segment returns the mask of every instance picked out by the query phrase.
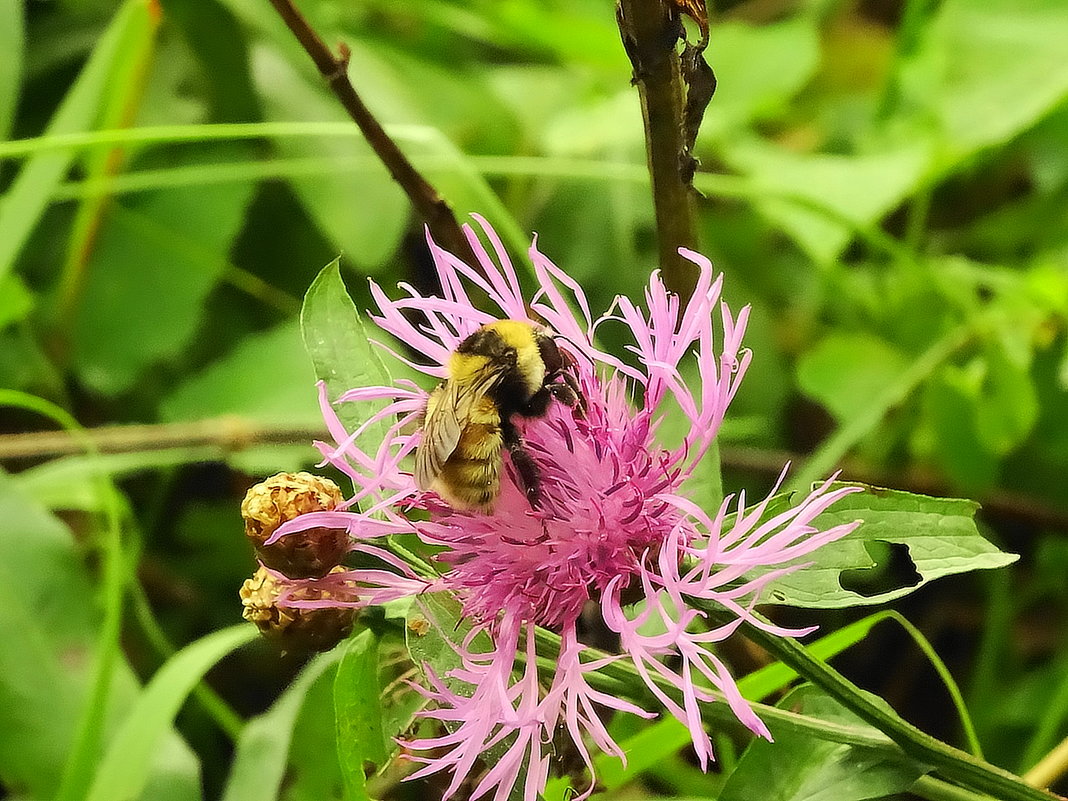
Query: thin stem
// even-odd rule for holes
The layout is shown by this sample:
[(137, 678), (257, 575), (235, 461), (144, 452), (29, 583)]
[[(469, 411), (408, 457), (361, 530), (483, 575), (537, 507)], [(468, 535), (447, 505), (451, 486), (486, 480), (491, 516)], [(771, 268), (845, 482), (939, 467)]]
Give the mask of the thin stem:
[(235, 416), (190, 422), (147, 425), (116, 425), (87, 430), (76, 436), (66, 431), (44, 431), (0, 436), (0, 460), (36, 459), (69, 455), (82, 452), (88, 441), (97, 452), (105, 453), (152, 451), (178, 447), (215, 446), (228, 451), (238, 451), (257, 444), (305, 444), (316, 438), (326, 437), (326, 430), (321, 426), (271, 426), (254, 423)]
[[(1056, 796), (1026, 784), (1020, 777), (937, 740), (901, 718), (880, 698), (858, 688), (826, 663), (812, 656), (795, 640), (770, 634), (752, 623), (744, 622), (741, 629), (745, 636), (834, 698), (865, 721), (890, 737), (904, 752), (923, 764), (931, 765), (947, 778), (960, 783), (978, 792), (987, 793), (1003, 801), (1052, 801)], [(709, 608), (710, 615), (720, 615), (719, 611)]]
[[(178, 651), (167, 637), (153, 613), (149, 602), (140, 583), (133, 581), (130, 585), (131, 599), (134, 616), (149, 643), (156, 651), (158, 655), (164, 662)], [(192, 691), (192, 695), (211, 718), (230, 739), (236, 742), (244, 726), (244, 722), (240, 715), (213, 689), (202, 679)]]
[(1068, 773), (1068, 736), (1024, 775), (1024, 779), (1030, 784), (1037, 787), (1047, 787), (1055, 781)]
[(339, 55), (335, 56), (290, 0), (269, 0), (273, 6), (313, 61), (335, 96), (359, 128), (367, 141), (405, 193), (440, 244), (470, 264), (477, 264), (476, 259), (449, 205), (426, 179), (419, 173), (365, 105), (348, 78), (349, 48), (343, 42), (339, 47)]
[(684, 178), (682, 170), (685, 147), (683, 119), (684, 91), (676, 45), (682, 28), (676, 13), (659, 0), (617, 0), (617, 19), (625, 48), (633, 66), (633, 81), (639, 89), (644, 124), (648, 165), (652, 183), (661, 272), (666, 286), (683, 298), (688, 298), (696, 284), (697, 269), (677, 253), (679, 247), (696, 248), (696, 241), (692, 189)]

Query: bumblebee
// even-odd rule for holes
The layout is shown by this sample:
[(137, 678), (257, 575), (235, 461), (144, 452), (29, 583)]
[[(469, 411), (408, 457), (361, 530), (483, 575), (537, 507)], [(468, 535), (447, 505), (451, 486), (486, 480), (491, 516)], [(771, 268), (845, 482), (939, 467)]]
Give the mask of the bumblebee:
[(536, 418), (545, 414), (554, 398), (573, 408), (584, 409), (576, 378), (569, 370), (574, 361), (558, 348), (552, 334), (524, 321), (502, 320), (484, 325), (463, 340), (449, 358), (447, 378), (430, 393), (422, 425), (423, 436), (415, 453), (415, 482), (421, 490), (434, 489), (454, 507), (490, 511), (500, 492), (503, 450), (507, 449), (518, 483), (534, 508), (540, 500), (540, 475), (512, 420), (513, 416)]

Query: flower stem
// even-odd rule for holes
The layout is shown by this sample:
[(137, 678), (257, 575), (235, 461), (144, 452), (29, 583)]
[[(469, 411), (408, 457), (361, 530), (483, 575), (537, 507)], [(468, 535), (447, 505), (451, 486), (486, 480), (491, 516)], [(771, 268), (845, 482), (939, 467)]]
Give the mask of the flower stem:
[(945, 777), (976, 791), (989, 794), (1003, 801), (1050, 801), (1057, 796), (1028, 785), (1020, 777), (937, 740), (901, 718), (880, 698), (858, 688), (826, 663), (810, 654), (795, 640), (770, 634), (749, 623), (742, 623), (744, 635), (841, 703), (868, 723), (886, 734), (906, 753), (922, 763), (931, 765)]
[(470, 264), (478, 263), (449, 204), (411, 163), (363, 102), (348, 77), (349, 48), (342, 43), (336, 56), (290, 0), (269, 0), (275, 9), (313, 61), (332, 92), (356, 124), (376, 154), (406, 194), (439, 243)]
[(683, 119), (684, 90), (676, 44), (682, 29), (676, 13), (660, 0), (617, 0), (617, 19), (624, 46), (633, 66), (633, 81), (638, 87), (644, 120), (648, 163), (652, 184), (661, 272), (666, 286), (682, 298), (688, 298), (696, 284), (697, 273), (694, 266), (677, 254), (678, 247), (696, 248), (696, 242), (692, 188), (684, 178), (681, 167), (685, 150)]

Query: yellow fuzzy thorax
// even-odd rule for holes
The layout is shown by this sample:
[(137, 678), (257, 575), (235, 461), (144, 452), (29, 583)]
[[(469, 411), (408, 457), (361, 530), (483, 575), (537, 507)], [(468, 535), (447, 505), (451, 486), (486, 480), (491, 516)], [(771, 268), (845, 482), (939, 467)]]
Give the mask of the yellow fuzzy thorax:
[[(514, 349), (516, 353), (516, 371), (524, 380), (530, 396), (539, 390), (545, 380), (546, 370), (538, 345), (536, 330), (529, 322), (507, 319), (485, 324), (484, 329), (495, 333), (504, 344)], [(478, 353), (461, 353), (453, 352), (448, 363), (449, 377), (453, 380), (461, 380), (484, 369), (491, 360), (489, 356)]]

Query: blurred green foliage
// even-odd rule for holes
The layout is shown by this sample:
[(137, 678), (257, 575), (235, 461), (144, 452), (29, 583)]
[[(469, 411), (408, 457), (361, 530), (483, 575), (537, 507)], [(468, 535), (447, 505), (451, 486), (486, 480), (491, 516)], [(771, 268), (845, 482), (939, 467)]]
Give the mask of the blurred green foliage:
[[(0, 0), (0, 386), (54, 402), (88, 428), (118, 423), (166, 424), (107, 456), (2, 450), (16, 440), (0, 436), (0, 641), (0, 795), (26, 799), (99, 797), (187, 799), (425, 797), (434, 787), (393, 785), (391, 775), (343, 785), (338, 763), (321, 758), (334, 744), (334, 704), (368, 705), (368, 698), (331, 696), (333, 676), (366, 671), (377, 648), (382, 687), (395, 686), (397, 653), (369, 636), (310, 664), (279, 698), (303, 660), (249, 647), (215, 669), (210, 682), (228, 701), (202, 690), (171, 727), (181, 692), (138, 716), (140, 690), (175, 649), (238, 620), (237, 588), (254, 563), (241, 537), (237, 503), (255, 476), (312, 462), (314, 451), (282, 433), (320, 429), (310, 363), (300, 340), (299, 300), (323, 266), (337, 257), (358, 308), (370, 304), (365, 278), (430, 288), (421, 224), (266, 0)], [(1068, 650), (1061, 634), (1068, 605), (1068, 484), (1068, 6), (1061, 0), (747, 0), (716, 5), (707, 56), (720, 82), (697, 142), (700, 245), (724, 273), (731, 305), (753, 304), (753, 366), (720, 437), (728, 490), (769, 484), (788, 452), (803, 454), (795, 487), (846, 465), (846, 477), (985, 500), (987, 534), (1024, 557), (1015, 573), (927, 586), (908, 609), (952, 664), (990, 760), (1023, 771), (1068, 732)], [(327, 42), (349, 44), (352, 80), (373, 112), (458, 212), (487, 215), (521, 263), (534, 230), (543, 250), (584, 285), (596, 310), (620, 292), (638, 296), (657, 258), (641, 116), (609, 0), (307, 0), (300, 5)], [(957, 737), (944, 698), (914, 677), (920, 660), (893, 654), (896, 639), (871, 636), (851, 665), (916, 721)], [(699, 773), (671, 748), (628, 781), (645, 782), (643, 793), (715, 798), (724, 780)], [(167, 664), (178, 687), (193, 686), (209, 663), (238, 643), (215, 637)], [(122, 759), (104, 755), (123, 725), (163, 743), (124, 776)], [(0, 435), (53, 428), (54, 423), (11, 392), (0, 411)], [(232, 421), (172, 441), (163, 434), (225, 415)], [(382, 733), (400, 733), (411, 718), (402, 699)], [(90, 703), (102, 705), (99, 723), (75, 728)], [(738, 770), (754, 770), (764, 755), (748, 754)], [(227, 703), (244, 716), (267, 712), (242, 728)]]

